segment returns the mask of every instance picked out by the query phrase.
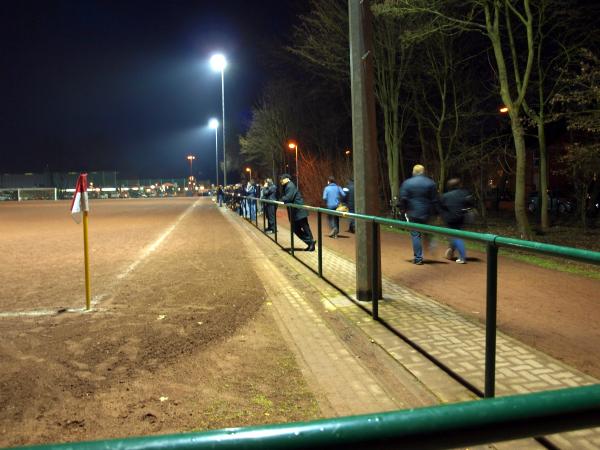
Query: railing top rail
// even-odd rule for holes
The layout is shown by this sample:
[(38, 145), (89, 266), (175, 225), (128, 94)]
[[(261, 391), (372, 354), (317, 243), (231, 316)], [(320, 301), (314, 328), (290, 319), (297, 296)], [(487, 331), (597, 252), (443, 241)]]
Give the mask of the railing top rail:
[(460, 447), (542, 435), (600, 425), (600, 385), (587, 386), (451, 404), (423, 408), (305, 422), (226, 429), (206, 432), (63, 444), (34, 446), (29, 448), (52, 450), (80, 449), (97, 450), (119, 449), (128, 450), (170, 449), (174, 450), (201, 449), (273, 449), (277, 448), (296, 449), (385, 449), (406, 448), (423, 449)]
[(592, 264), (600, 265), (600, 252), (589, 250), (530, 241), (506, 237), (488, 233), (480, 233), (468, 231), (451, 229), (437, 226), (413, 223), (376, 216), (345, 212), (341, 212), (325, 208), (304, 205), (284, 204), (282, 202), (236, 195), (241, 198), (259, 200), (260, 202), (299, 209), (342, 217), (373, 222), (393, 227), (431, 233), (494, 245), (498, 247), (543, 254), (551, 256), (557, 256)]

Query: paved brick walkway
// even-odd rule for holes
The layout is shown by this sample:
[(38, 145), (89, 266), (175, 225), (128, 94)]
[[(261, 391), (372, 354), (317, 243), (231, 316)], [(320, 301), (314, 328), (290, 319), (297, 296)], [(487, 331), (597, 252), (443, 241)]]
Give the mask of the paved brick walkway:
[[(469, 382), (483, 391), (484, 377), (485, 329), (480, 325), (451, 309), (383, 278), (383, 301), (379, 301), (379, 315), (383, 320)], [(303, 329), (317, 337), (317, 344), (307, 343), (298, 349), (310, 367), (322, 366), (324, 361), (310, 361), (324, 350), (329, 356), (327, 377), (345, 376), (353, 394), (342, 393), (331, 402), (336, 414), (353, 414), (378, 410), (383, 411), (397, 408), (399, 403), (384, 399), (383, 389), (348, 351), (336, 335), (328, 329), (312, 306), (305, 301), (301, 292), (290, 285), (269, 257), (261, 261), (264, 285), (273, 299), (287, 298), (287, 302), (273, 301), (281, 321), (292, 335)], [(303, 252), (304, 244), (295, 238), (296, 260), (280, 251), (271, 255), (283, 261), (299, 273), (305, 273), (305, 279), (320, 291), (325, 310), (338, 311), (379, 345), (404, 368), (411, 372), (421, 384), (441, 402), (454, 402), (474, 399), (474, 395), (456, 382), (398, 337), (368, 315), (370, 303), (352, 301), (308, 271), (300, 262), (317, 271), (317, 252)], [(497, 336), (496, 389), (497, 396), (547, 390), (598, 383), (599, 381), (578, 371), (499, 332)], [(323, 245), (323, 275), (336, 286), (343, 286), (349, 296), (355, 299), (355, 263), (328, 249)], [(548, 436), (549, 441), (560, 448), (600, 449), (600, 428)], [(279, 248), (237, 215), (229, 213), (231, 219), (245, 226), (248, 243), (264, 249), (265, 242), (275, 248)], [(535, 448), (538, 444), (531, 440), (494, 446), (510, 448)], [(280, 223), (278, 242), (285, 247), (290, 247), (289, 230)], [(330, 389), (323, 380), (325, 395)]]

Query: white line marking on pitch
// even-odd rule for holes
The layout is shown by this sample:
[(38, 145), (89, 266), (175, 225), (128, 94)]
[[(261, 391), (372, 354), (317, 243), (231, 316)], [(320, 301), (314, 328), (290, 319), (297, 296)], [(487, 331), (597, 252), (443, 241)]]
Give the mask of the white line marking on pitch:
[(184, 211), (179, 217), (174, 224), (170, 227), (155, 241), (144, 249), (141, 253), (137, 260), (132, 263), (125, 271), (117, 276), (118, 279), (122, 279), (130, 273), (148, 256), (157, 249), (160, 244), (165, 240), (176, 227), (189, 213), (198, 203), (201, 200), (197, 200)]
[[(125, 277), (129, 274), (148, 256), (157, 249), (160, 245), (176, 227), (191, 211), (202, 199), (199, 199), (188, 207), (164, 233), (151, 244), (143, 250), (137, 260), (130, 265), (125, 271), (117, 276), (119, 280)], [(22, 311), (12, 312), (0, 312), (0, 318), (23, 317), (34, 317), (54, 315), (69, 312), (69, 313), (78, 312), (86, 313), (91, 311), (84, 308), (60, 308), (62, 309), (47, 310), (49, 309), (39, 310)], [(91, 304), (96, 305), (104, 298), (108, 296), (107, 294), (100, 294), (92, 298)]]

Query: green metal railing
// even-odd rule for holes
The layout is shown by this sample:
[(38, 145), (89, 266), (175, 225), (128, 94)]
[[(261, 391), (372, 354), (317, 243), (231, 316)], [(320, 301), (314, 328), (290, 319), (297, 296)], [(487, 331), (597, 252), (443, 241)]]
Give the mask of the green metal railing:
[(600, 384), (545, 392), (466, 402), (423, 408), (305, 422), (225, 429), (215, 431), (87, 442), (35, 446), (26, 448), (42, 450), (107, 450), (111, 449), (134, 450), (275, 449), (391, 449), (406, 448), (418, 450), (462, 447), (536, 436), (591, 427), (600, 425)]
[[(482, 392), (471, 383), (455, 373), (439, 360), (428, 354), (414, 342), (410, 342), (412, 346), (418, 350), (454, 378), (479, 396), (490, 398), (495, 396), (497, 302), (498, 252), (500, 248), (510, 249), (560, 257), (592, 264), (600, 265), (600, 252), (541, 243), (505, 237), (487, 233), (479, 233), (422, 224), (412, 223), (375, 216), (352, 213), (345, 213), (324, 208), (302, 205), (288, 204), (251, 197), (237, 196), (238, 199), (246, 199), (256, 203), (271, 204), (288, 208), (303, 209), (317, 214), (318, 265), (317, 270), (318, 275), (323, 278), (322, 247), (322, 214), (333, 215), (344, 218), (365, 221), (372, 227), (372, 247), (374, 252), (379, 252), (380, 242), (380, 225), (464, 239), (485, 244), (487, 257), (486, 294), (485, 369), (484, 392)], [(371, 312), (373, 319), (383, 322), (379, 317), (378, 298), (373, 298)], [(291, 255), (294, 255), (294, 241), (293, 226), (290, 226)], [(263, 231), (264, 229), (264, 214), (263, 216)], [(277, 238), (275, 233), (275, 242)]]

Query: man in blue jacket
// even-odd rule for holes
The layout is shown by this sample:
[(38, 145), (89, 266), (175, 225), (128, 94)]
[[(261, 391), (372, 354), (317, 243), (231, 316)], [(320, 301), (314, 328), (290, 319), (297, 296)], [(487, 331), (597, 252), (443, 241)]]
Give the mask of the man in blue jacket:
[[(324, 188), (323, 199), (325, 202), (328, 209), (334, 210), (338, 207), (345, 196), (344, 191), (337, 185), (333, 176), (328, 176), (328, 185)], [(330, 230), (329, 237), (336, 238), (339, 232), (339, 217), (334, 215), (328, 215), (328, 218)]]
[[(424, 175), (425, 169), (423, 165), (418, 164), (413, 167), (412, 177), (404, 181), (400, 189), (400, 209), (405, 213), (406, 217), (409, 222), (425, 224), (428, 222), (432, 214), (437, 213), (438, 209), (438, 195), (435, 182), (430, 178)], [(414, 256), (413, 263), (419, 265), (423, 265), (422, 233), (415, 231), (410, 231)]]

